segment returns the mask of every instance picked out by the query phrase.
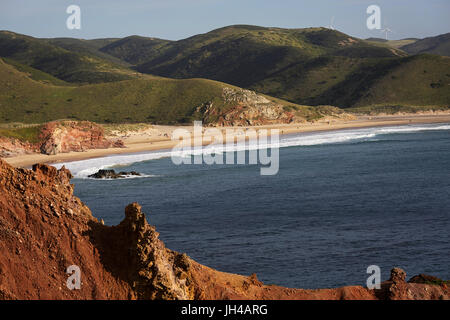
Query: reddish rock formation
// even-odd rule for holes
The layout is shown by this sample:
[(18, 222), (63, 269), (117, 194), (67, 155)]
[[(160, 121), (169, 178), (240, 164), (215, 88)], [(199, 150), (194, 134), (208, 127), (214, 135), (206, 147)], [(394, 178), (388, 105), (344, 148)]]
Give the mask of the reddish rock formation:
[(228, 107), (218, 107), (212, 102), (205, 103), (197, 108), (196, 111), (202, 118), (203, 123), (214, 126), (255, 126), (273, 124), (304, 123), (308, 121), (313, 122), (318, 121), (327, 122), (339, 119), (354, 120), (354, 116), (335, 107), (329, 106), (322, 106), (314, 107), (314, 111), (305, 108), (297, 110), (295, 106), (270, 100), (264, 96), (253, 91), (238, 88), (234, 89), (225, 87), (222, 94), (223, 102)]
[(408, 282), (411, 283), (433, 284), (450, 284), (450, 281), (443, 281), (442, 279), (429, 275), (424, 274), (420, 274), (411, 278)]
[[(136, 202), (126, 207), (124, 220), (118, 226), (105, 226), (92, 216), (91, 212), (73, 193), (73, 187), (70, 183), (71, 173), (63, 167), (59, 170), (47, 165), (35, 165), (32, 170), (13, 168), (0, 159), (0, 299), (449, 299), (450, 290), (447, 286), (405, 282), (405, 276), (402, 270), (394, 269), (390, 280), (383, 283), (381, 290), (371, 290), (358, 286), (353, 286), (334, 289), (304, 290), (265, 285), (257, 279), (256, 275), (244, 276), (220, 272), (199, 264), (185, 255), (166, 248), (154, 227), (148, 224), (140, 206)], [(66, 268), (72, 265), (80, 266), (81, 273), (81, 290), (69, 290), (66, 285), (67, 279)]]
[(39, 147), (35, 144), (27, 142), (23, 142), (19, 140), (14, 138), (0, 137), (0, 157), (12, 157), (10, 156), (29, 154), (39, 152)]
[[(73, 196), (73, 186), (69, 183), (71, 176), (70, 172), (63, 168), (59, 170), (45, 165), (35, 165), (32, 170), (14, 169), (0, 159), (0, 298), (5, 299), (97, 299), (120, 298), (125, 299), (133, 296), (128, 284), (115, 278), (103, 267), (98, 250), (88, 239), (91, 222), (96, 222), (89, 209), (77, 198)], [(68, 290), (65, 284), (67, 277), (64, 270), (71, 265), (81, 266), (83, 277), (83, 284), (81, 290)]]
[(241, 89), (223, 88), (223, 92), (222, 96), (225, 103), (231, 106), (223, 110), (216, 108), (212, 102), (203, 105), (197, 108), (197, 112), (202, 114), (203, 122), (209, 124), (223, 126), (241, 126), (285, 123), (289, 123), (293, 121), (295, 117), (293, 113), (286, 110), (283, 105), (271, 101), (264, 96), (257, 94), (253, 91)]
[(24, 142), (14, 138), (0, 137), (0, 157), (9, 157), (19, 155), (34, 153), (41, 153), (49, 155), (74, 151), (79, 152), (91, 149), (121, 148), (125, 147), (123, 141), (119, 140), (112, 141), (105, 138), (103, 129), (100, 125), (87, 121), (55, 121), (44, 124), (40, 131), (37, 143)]
[(123, 147), (123, 142), (119, 140), (115, 142), (110, 141), (105, 138), (103, 129), (100, 125), (87, 121), (59, 121), (57, 122), (50, 122), (44, 125), (40, 134), (40, 149), (43, 154), (50, 154), (65, 153), (73, 151), (77, 151), (78, 152), (90, 149), (105, 149), (111, 147)]

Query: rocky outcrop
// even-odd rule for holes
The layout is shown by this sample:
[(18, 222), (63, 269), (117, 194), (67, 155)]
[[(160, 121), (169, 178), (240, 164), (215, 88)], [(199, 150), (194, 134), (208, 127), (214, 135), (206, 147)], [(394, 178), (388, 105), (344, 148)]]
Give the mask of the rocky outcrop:
[[(444, 281), (438, 284), (406, 282), (406, 272), (399, 268), (393, 268), (391, 271), (391, 275), (389, 280), (382, 283), (381, 285), (381, 289), (375, 291), (376, 296), (378, 299), (391, 300), (450, 300), (450, 289)], [(420, 276), (415, 276), (411, 279), (416, 279)]]
[(0, 137), (0, 157), (9, 157), (13, 156), (29, 154), (39, 152), (39, 147), (35, 144), (28, 142), (24, 142), (14, 138)]
[(414, 276), (407, 282), (412, 283), (430, 284), (443, 285), (450, 285), (450, 281), (445, 281), (437, 277), (436, 277), (429, 275), (424, 274), (420, 274), (415, 276)]
[(102, 169), (100, 170), (94, 174), (88, 176), (89, 178), (100, 179), (118, 179), (125, 178), (131, 176), (140, 176), (140, 173), (134, 171), (128, 172), (123, 172), (116, 173), (114, 170), (110, 169)]
[(5, 137), (0, 137), (0, 157), (9, 157), (34, 153), (40, 153), (50, 155), (75, 151), (80, 152), (90, 149), (123, 148), (125, 147), (122, 140), (110, 140), (105, 137), (103, 128), (99, 125), (88, 121), (56, 121), (43, 124), (37, 138), (38, 142), (28, 142), (13, 138)]
[[(380, 290), (371, 290), (358, 286), (313, 290), (293, 289), (263, 284), (255, 274), (248, 276), (224, 273), (199, 264), (186, 255), (171, 250), (165, 247), (154, 227), (149, 224), (139, 204), (133, 203), (126, 207), (124, 220), (118, 226), (106, 226), (93, 217), (91, 212), (73, 193), (73, 187), (70, 183), (71, 173), (63, 167), (59, 170), (48, 165), (35, 165), (32, 170), (13, 168), (0, 159), (0, 299), (449, 299), (450, 289), (444, 284), (405, 283), (405, 272), (395, 268), (389, 281), (384, 282)], [(79, 266), (81, 273), (81, 289), (70, 290), (66, 284), (69, 276), (65, 271), (72, 265)]]
[(209, 102), (197, 108), (197, 112), (202, 114), (202, 119), (204, 123), (222, 126), (239, 126), (258, 125), (276, 123), (288, 123), (292, 122), (294, 118), (294, 114), (285, 109), (283, 105), (271, 101), (264, 96), (249, 90), (228, 88), (223, 88), (222, 96), (225, 104), (230, 106), (223, 110), (215, 107), (214, 102)]
[[(32, 170), (14, 169), (0, 159), (0, 298), (5, 299), (106, 299), (117, 298), (126, 299), (133, 296), (132, 290), (127, 283), (116, 278), (104, 268), (98, 251), (88, 238), (91, 223), (98, 223), (89, 210), (77, 197), (73, 196), (73, 187), (70, 183), (71, 173), (63, 167), (59, 170), (45, 165), (35, 165)], [(82, 271), (82, 290), (69, 290), (66, 286), (67, 275), (65, 270), (71, 265), (78, 265)]]
[(110, 141), (105, 138), (103, 129), (100, 125), (86, 121), (60, 121), (56, 122), (50, 122), (44, 125), (40, 134), (40, 149), (41, 153), (49, 155), (74, 151), (78, 152), (90, 149), (104, 149), (112, 147), (122, 147), (124, 146), (122, 141)]
[(129, 283), (139, 299), (165, 299), (169, 300), (180, 299), (194, 299), (194, 287), (189, 275), (190, 265), (190, 259), (185, 255), (167, 249), (160, 239), (154, 227), (148, 224), (139, 204), (133, 203), (125, 208), (125, 218), (118, 226), (110, 227), (94, 225), (91, 233), (93, 242), (97, 247), (102, 256), (103, 262), (106, 268), (119, 278)]
[(270, 100), (263, 95), (258, 94), (253, 91), (243, 89), (223, 87), (222, 97), (226, 108), (219, 108), (212, 102), (208, 102), (196, 108), (196, 113), (202, 117), (203, 124), (217, 126), (254, 126), (272, 124), (280, 124), (313, 122), (319, 119), (327, 122), (338, 119), (344, 119), (348, 120), (355, 119), (355, 117), (335, 107), (329, 106), (322, 106), (311, 108), (306, 107), (300, 108), (298, 106), (277, 102), (277, 100)]

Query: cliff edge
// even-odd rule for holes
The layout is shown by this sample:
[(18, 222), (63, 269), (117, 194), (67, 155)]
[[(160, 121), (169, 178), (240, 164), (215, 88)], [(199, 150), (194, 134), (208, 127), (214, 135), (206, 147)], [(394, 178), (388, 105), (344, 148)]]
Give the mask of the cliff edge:
[[(89, 208), (73, 195), (73, 187), (70, 183), (71, 173), (63, 167), (59, 170), (47, 165), (34, 165), (32, 170), (15, 169), (0, 159), (0, 299), (221, 299), (449, 299), (450, 291), (446, 283), (430, 284), (429, 276), (423, 275), (414, 277), (416, 283), (406, 283), (406, 274), (400, 269), (393, 269), (391, 279), (383, 283), (381, 290), (369, 290), (360, 286), (312, 290), (294, 289), (262, 284), (255, 275), (245, 276), (220, 272), (197, 263), (186, 255), (171, 250), (165, 247), (154, 227), (149, 224), (139, 204), (135, 203), (126, 206), (124, 219), (118, 226), (105, 226), (94, 217)], [(68, 278), (67, 267), (77, 265), (81, 272), (81, 289), (70, 290), (66, 284)]]
[[(110, 140), (105, 137), (103, 127), (95, 123), (87, 121), (77, 121), (66, 120), (62, 121), (52, 121), (39, 126), (29, 127), (29, 129), (35, 129), (34, 135), (28, 135), (19, 139), (16, 137), (18, 133), (13, 130), (9, 132), (9, 136), (2, 136), (0, 130), (0, 157), (10, 157), (20, 155), (36, 153), (40, 153), (48, 155), (53, 155), (61, 153), (76, 152), (80, 152), (93, 149), (121, 148), (125, 147), (122, 140)], [(34, 141), (26, 141), (27, 138)]]

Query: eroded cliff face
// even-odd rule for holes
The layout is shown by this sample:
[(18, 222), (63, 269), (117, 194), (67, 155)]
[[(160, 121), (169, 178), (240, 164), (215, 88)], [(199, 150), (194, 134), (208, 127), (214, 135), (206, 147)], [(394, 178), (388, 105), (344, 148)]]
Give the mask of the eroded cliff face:
[[(230, 106), (222, 110), (216, 107), (213, 102), (209, 102), (197, 108), (196, 112), (201, 114), (203, 123), (216, 126), (251, 126), (275, 124), (304, 123), (313, 119), (308, 119), (307, 115), (296, 111), (293, 106), (286, 105), (270, 100), (264, 96), (253, 91), (243, 89), (223, 87), (222, 97), (225, 104)], [(317, 107), (314, 111), (315, 116), (326, 121), (338, 119), (346, 119), (348, 120), (355, 119), (355, 117), (335, 107)]]
[[(45, 165), (35, 165), (32, 170), (18, 169), (13, 168), (0, 159), (0, 299), (449, 299), (450, 290), (445, 284), (435, 285), (420, 283), (406, 283), (403, 270), (394, 269), (390, 280), (383, 283), (381, 290), (371, 290), (358, 286), (353, 286), (334, 289), (304, 290), (265, 285), (257, 279), (256, 275), (244, 276), (220, 272), (197, 263), (186, 255), (171, 250), (165, 247), (154, 227), (149, 224), (139, 204), (133, 203), (126, 207), (124, 220), (118, 226), (106, 226), (93, 217), (91, 212), (73, 193), (73, 187), (70, 183), (71, 173), (64, 168), (58, 169)], [(72, 291), (65, 285), (69, 275), (65, 272), (70, 265), (77, 265), (81, 271), (81, 289)], [(422, 275), (415, 278), (417, 282), (428, 282), (429, 277)]]
[(40, 153), (50, 155), (61, 153), (65, 153), (74, 151), (79, 152), (91, 149), (104, 149), (112, 147), (116, 147), (120, 148), (125, 146), (121, 140), (109, 140), (105, 137), (103, 128), (99, 125), (88, 121), (53, 121), (43, 125), (41, 129), (36, 143), (24, 142), (14, 138), (0, 137), (0, 157), (6, 157), (34, 153)]
[(11, 156), (30, 154), (39, 152), (39, 146), (36, 144), (28, 142), (24, 142), (14, 138), (0, 137), (0, 157), (13, 157)]
[(41, 130), (40, 139), (41, 140), (40, 149), (43, 154), (50, 154), (65, 153), (73, 151), (79, 152), (91, 149), (105, 149), (111, 147), (123, 147), (123, 143), (120, 141), (111, 141), (105, 138), (103, 129), (100, 125), (87, 121), (59, 121), (46, 123)]
[(198, 107), (196, 111), (202, 115), (203, 122), (208, 124), (220, 126), (239, 126), (258, 125), (276, 123), (289, 123), (293, 121), (295, 114), (285, 110), (281, 104), (274, 103), (263, 96), (249, 90), (228, 88), (223, 88), (222, 98), (226, 104), (231, 106), (225, 110), (220, 110), (211, 102), (207, 103), (202, 106)]
[[(98, 250), (88, 239), (91, 223), (98, 223), (89, 210), (77, 197), (73, 196), (73, 187), (70, 183), (71, 173), (64, 168), (60, 169), (44, 165), (35, 165), (32, 170), (14, 169), (0, 159), (0, 298), (5, 299), (90, 299), (129, 298), (131, 290), (127, 284), (115, 278), (103, 268)], [(66, 269), (71, 265), (79, 265), (83, 274), (81, 290), (69, 290), (66, 286)]]
[(91, 239), (101, 254), (104, 267), (117, 277), (127, 282), (135, 292), (135, 296), (140, 299), (162, 299), (171, 300), (178, 299), (185, 300), (194, 298), (194, 287), (188, 275), (190, 267), (190, 260), (187, 256), (168, 249), (164, 245), (154, 227), (148, 224), (139, 204), (133, 203), (125, 208), (125, 219), (117, 226), (109, 227), (97, 224), (92, 224)]

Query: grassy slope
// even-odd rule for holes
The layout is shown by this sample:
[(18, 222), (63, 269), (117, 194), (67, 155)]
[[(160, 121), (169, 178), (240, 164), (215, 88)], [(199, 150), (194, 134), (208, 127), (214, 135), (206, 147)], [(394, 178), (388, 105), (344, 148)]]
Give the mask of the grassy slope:
[(50, 44), (67, 50), (73, 53), (78, 53), (82, 55), (86, 55), (98, 58), (100, 60), (104, 60), (113, 64), (120, 66), (128, 67), (129, 63), (105, 53), (101, 52), (99, 49), (109, 44), (120, 39), (115, 38), (107, 39), (97, 39), (89, 40), (70, 38), (53, 38), (49, 39), (38, 39), (44, 41)]
[(27, 65), (22, 64), (12, 59), (8, 58), (3, 58), (4, 61), (9, 64), (13, 66), (18, 70), (24, 73), (34, 80), (43, 83), (57, 85), (62, 86), (66, 85), (70, 85), (70, 84), (51, 75), (47, 73), (41, 71), (37, 69), (31, 67)]
[(353, 58), (343, 57), (319, 57), (310, 60), (306, 63), (302, 62), (292, 65), (280, 71), (269, 76), (265, 79), (251, 86), (252, 89), (288, 100), (310, 105), (330, 104), (335, 106), (335, 102), (332, 99), (327, 101), (321, 96), (332, 87), (340, 84), (353, 71), (357, 70), (362, 63), (362, 60)]
[(99, 49), (99, 51), (105, 53), (109, 56), (113, 56), (121, 60), (134, 65), (146, 62), (153, 57), (160, 54), (161, 50), (172, 41), (136, 36), (130, 36), (107, 44)]
[(41, 126), (37, 125), (33, 126), (27, 126), (16, 128), (0, 128), (0, 136), (3, 137), (12, 138), (17, 139), (24, 142), (37, 143), (39, 140), (39, 136), (41, 128)]
[(401, 49), (411, 54), (431, 53), (439, 55), (450, 56), (450, 33), (445, 34), (434, 37), (429, 37), (401, 47)]
[[(411, 106), (448, 106), (450, 102), (445, 90), (448, 86), (448, 61), (437, 57), (412, 60), (403, 52), (383, 42), (370, 42), (354, 38), (339, 32), (323, 28), (294, 29), (267, 28), (252, 26), (230, 26), (178, 41), (172, 41), (134, 36), (121, 39), (106, 39), (84, 40), (66, 38), (46, 39), (37, 39), (8, 32), (0, 32), (0, 56), (7, 56), (6, 61), (38, 81), (59, 86), (72, 86), (66, 82), (79, 83), (97, 83), (130, 79), (153, 80), (153, 90), (162, 90), (156, 97), (145, 95), (146, 82), (132, 81), (105, 87), (116, 109), (119, 99), (124, 99), (124, 106), (144, 117), (137, 107), (145, 105), (153, 111), (145, 116), (146, 121), (181, 121), (180, 114), (163, 117), (160, 108), (166, 101), (180, 103), (173, 98), (179, 96), (176, 88), (187, 90), (186, 84), (171, 82), (166, 79), (138, 73), (129, 68), (134, 64), (138, 70), (176, 78), (199, 77), (223, 81), (303, 105), (335, 105), (341, 107), (369, 107), (394, 105)], [(71, 108), (70, 102), (77, 100), (91, 106), (95, 103), (92, 118), (104, 121), (116, 121), (120, 119), (134, 122), (135, 116), (128, 117), (116, 110), (107, 115), (101, 110), (107, 110), (110, 103), (100, 90), (96, 99), (89, 90), (86, 98), (85, 87), (79, 89), (80, 98), (75, 96), (76, 88), (67, 88), (73, 95), (67, 96), (60, 87), (57, 96), (41, 99), (42, 109), (38, 114), (51, 113), (46, 107), (56, 101), (58, 95), (62, 95), (59, 108)], [(9, 89), (15, 98), (28, 95), (25, 85), (22, 92)], [(87, 112), (68, 116), (86, 118)], [(35, 117), (35, 111), (28, 110), (29, 119)], [(28, 99), (37, 104), (36, 94)], [(109, 92), (113, 87), (121, 92)], [(191, 116), (184, 112), (185, 121)], [(181, 97), (190, 96), (183, 91)], [(193, 90), (202, 90), (194, 86)], [(163, 97), (170, 94), (170, 99)], [(421, 73), (416, 70), (427, 70)], [(4, 119), (12, 118), (5, 115)], [(201, 80), (191, 80), (196, 83)]]
[[(222, 81), (240, 86), (249, 87), (255, 86), (274, 74), (278, 74), (293, 65), (304, 64), (309, 64), (311, 59), (326, 55), (347, 56), (373, 56), (390, 57), (395, 56), (390, 49), (372, 46), (363, 41), (348, 36), (342, 33), (322, 28), (295, 29), (266, 28), (250, 26), (231, 26), (179, 41), (166, 44), (154, 58), (137, 67), (138, 71), (176, 78), (202, 77)], [(346, 44), (347, 39), (354, 41), (351, 45)]]
[[(381, 42), (371, 42), (350, 37), (340, 32), (322, 28), (295, 29), (266, 28), (251, 26), (232, 26), (219, 29), (179, 41), (159, 41), (155, 50), (155, 40), (128, 38), (125, 42), (121, 40), (107, 45), (115, 50), (102, 49), (112, 55), (118, 55), (133, 63), (149, 60), (136, 66), (139, 71), (177, 78), (201, 77), (213, 79), (248, 88), (300, 104), (313, 105), (328, 104), (346, 108), (364, 105), (370, 106), (389, 103), (407, 105), (448, 105), (450, 101), (444, 91), (448, 82), (445, 72), (449, 68), (446, 60), (428, 57), (410, 60), (405, 52), (393, 48), (402, 44), (399, 42), (391, 45)], [(132, 52), (134, 41), (136, 46), (143, 48), (147, 45), (152, 48), (143, 56), (129, 56), (128, 51)], [(433, 83), (441, 81), (441, 88), (430, 87)], [(427, 73), (416, 72), (416, 69), (427, 70)]]
[[(71, 51), (55, 45), (51, 43), (52, 41), (45, 39), (38, 39), (22, 35), (7, 31), (0, 31), (0, 57), (10, 58), (23, 65), (25, 65), (49, 74), (57, 78), (68, 82), (81, 83), (93, 83), (115, 81), (133, 78), (133, 72), (127, 68), (90, 53), (86, 47), (83, 51), (79, 44), (77, 50)], [(54, 39), (54, 44), (58, 41)], [(62, 39), (58, 42), (64, 42)], [(74, 40), (73, 42), (82, 42)], [(76, 46), (72, 45), (72, 49)]]
[(445, 106), (450, 107), (450, 58), (431, 55), (420, 55), (407, 58), (400, 59), (400, 64), (395, 68), (389, 70), (371, 86), (367, 93), (355, 102), (353, 106), (367, 106), (375, 101), (379, 104), (397, 104), (427, 106), (432, 105)]
[(379, 38), (369, 38), (365, 40), (370, 44), (377, 45), (382, 45), (393, 48), (397, 49), (401, 49), (402, 47), (416, 42), (421, 39), (414, 38), (410, 38), (398, 40), (387, 40)]
[(385, 60), (381, 62), (375, 61), (369, 61), (347, 76), (345, 80), (322, 93), (321, 100), (327, 102), (332, 102), (337, 106), (345, 108), (350, 107), (367, 107), (379, 105), (426, 106), (432, 106), (450, 107), (450, 92), (448, 88), (450, 84), (450, 58), (428, 55), (422, 55), (405, 58), (397, 58)]
[[(213, 101), (214, 105), (219, 108), (226, 108), (222, 98), (222, 88), (228, 85), (214, 81), (202, 79), (179, 80), (160, 78), (138, 79), (98, 84), (92, 84), (80, 86), (57, 86), (44, 84), (31, 79), (25, 74), (17, 70), (12, 66), (0, 61), (0, 122), (9, 122), (40, 123), (52, 120), (64, 119), (88, 120), (102, 123), (145, 122), (167, 124), (190, 122), (198, 116), (194, 112), (197, 107), (209, 101)], [(292, 106), (301, 111), (309, 109), (285, 102), (286, 106)]]

